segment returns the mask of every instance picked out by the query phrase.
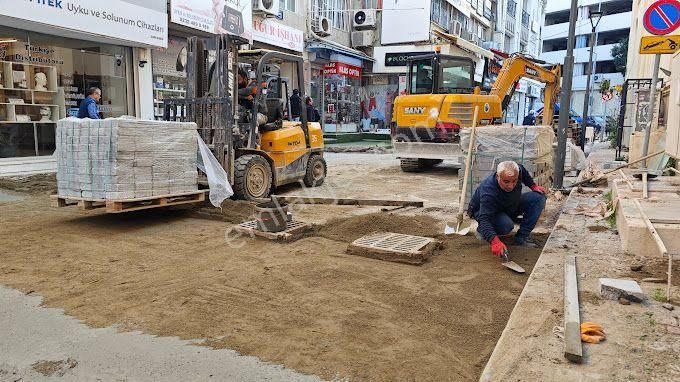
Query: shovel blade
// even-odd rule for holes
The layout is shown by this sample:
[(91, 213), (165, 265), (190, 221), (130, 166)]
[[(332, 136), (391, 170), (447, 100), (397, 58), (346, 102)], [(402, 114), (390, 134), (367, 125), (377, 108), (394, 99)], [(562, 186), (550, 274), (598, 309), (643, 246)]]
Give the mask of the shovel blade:
[(469, 223), (453, 224), (449, 225), (449, 223), (446, 224), (445, 231), (445, 235), (450, 235), (455, 234), (463, 236), (467, 235), (470, 231), (470, 223), (468, 222)]
[(525, 273), (525, 269), (520, 266), (513, 261), (509, 261), (505, 262), (502, 262), (502, 265), (510, 269), (515, 272), (520, 273)]

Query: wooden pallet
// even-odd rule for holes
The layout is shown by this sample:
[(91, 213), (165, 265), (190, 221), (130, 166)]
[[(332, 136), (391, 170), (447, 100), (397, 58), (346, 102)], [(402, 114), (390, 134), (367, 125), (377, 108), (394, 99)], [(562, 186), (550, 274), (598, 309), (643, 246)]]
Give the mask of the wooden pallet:
[(174, 206), (186, 204), (199, 203), (204, 201), (206, 190), (201, 190), (194, 192), (141, 198), (114, 200), (108, 200), (87, 198), (71, 197), (60, 197), (57, 195), (51, 195), (51, 203), (52, 207), (64, 207), (73, 205), (77, 205), (82, 210), (89, 210), (105, 208), (107, 213), (118, 213), (170, 206)]
[(271, 240), (288, 242), (291, 241), (296, 240), (302, 236), (305, 232), (311, 228), (309, 224), (297, 221), (293, 221), (287, 222), (287, 226), (286, 230), (279, 232), (266, 232), (258, 229), (256, 220), (252, 220), (240, 224), (234, 227), (235, 230), (244, 234), (251, 236), (255, 236)]
[(389, 261), (405, 263), (418, 265), (424, 263), (431, 255), (434, 250), (439, 244), (435, 239), (426, 237), (408, 235), (386, 232), (377, 232), (361, 237), (350, 244), (347, 251), (351, 254), (366, 257)]

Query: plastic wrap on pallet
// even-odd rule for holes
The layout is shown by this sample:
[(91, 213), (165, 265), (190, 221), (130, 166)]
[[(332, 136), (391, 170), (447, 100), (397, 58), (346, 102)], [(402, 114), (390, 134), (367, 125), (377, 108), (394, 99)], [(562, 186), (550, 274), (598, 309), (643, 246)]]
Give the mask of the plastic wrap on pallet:
[(200, 170), (204, 172), (207, 176), (210, 191), (209, 198), (214, 207), (221, 207), (222, 202), (233, 195), (233, 190), (231, 186), (228, 182), (227, 174), (211, 151), (201, 138), (197, 131), (196, 135), (198, 142), (198, 147), (199, 151), (198, 160), (198, 166)]
[[(483, 126), (476, 128), (476, 137), (475, 152), (481, 155), (490, 154), (488, 155), (501, 154), (505, 157), (512, 158), (539, 158), (552, 153), (552, 147), (555, 136), (552, 127), (548, 126)], [(471, 129), (460, 129), (461, 146), (465, 152), (468, 148)]]
[(196, 124), (190, 123), (140, 120), (127, 117), (100, 120), (69, 118), (60, 120), (57, 125), (55, 154), (57, 162), (58, 196), (63, 197), (78, 197), (101, 200), (118, 200), (178, 194), (198, 191), (197, 153)]

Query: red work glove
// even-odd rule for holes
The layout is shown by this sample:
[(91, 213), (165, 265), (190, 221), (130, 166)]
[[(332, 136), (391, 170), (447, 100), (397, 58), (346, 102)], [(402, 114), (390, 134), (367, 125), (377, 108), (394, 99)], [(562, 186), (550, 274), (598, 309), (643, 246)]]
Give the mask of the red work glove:
[(546, 193), (546, 189), (536, 184), (534, 184), (534, 185), (530, 187), (532, 191), (540, 193), (545, 195)]
[(507, 249), (507, 248), (504, 243), (500, 240), (498, 236), (494, 236), (490, 243), (491, 251), (492, 252), (494, 256), (501, 257), (503, 254)]

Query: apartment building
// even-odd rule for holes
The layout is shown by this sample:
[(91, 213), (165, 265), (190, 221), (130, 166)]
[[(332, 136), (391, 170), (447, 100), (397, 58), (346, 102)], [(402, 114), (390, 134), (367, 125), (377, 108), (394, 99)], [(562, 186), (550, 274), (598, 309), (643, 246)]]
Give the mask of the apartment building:
[[(545, 0), (499, 0), (493, 4), (494, 25), (493, 34), (493, 40), (484, 45), (493, 50), (502, 57), (518, 52), (534, 57), (539, 57), (541, 45), (540, 43), (542, 26), (545, 9)], [(519, 83), (506, 112), (505, 121), (521, 124), (524, 117), (532, 110), (537, 110), (542, 104), (540, 100), (543, 86), (541, 83), (527, 79), (523, 79)]]
[[(631, 29), (633, 0), (581, 0), (577, 12), (576, 37), (574, 54), (575, 60), (571, 105), (576, 114), (582, 114), (583, 110), (586, 85), (592, 27), (589, 17), (592, 11), (602, 11), (603, 15), (596, 30), (593, 59), (594, 69), (591, 78), (591, 96), (589, 102), (589, 116), (617, 115), (620, 103), (620, 96), (616, 95), (611, 101), (603, 101), (599, 91), (600, 84), (608, 79), (612, 88), (624, 83), (624, 74), (616, 67), (612, 53), (612, 48), (618, 43), (627, 39)], [(566, 55), (570, 12), (570, 0), (552, 0), (547, 2), (542, 39), (542, 52), (540, 58), (548, 62), (563, 63)]]

